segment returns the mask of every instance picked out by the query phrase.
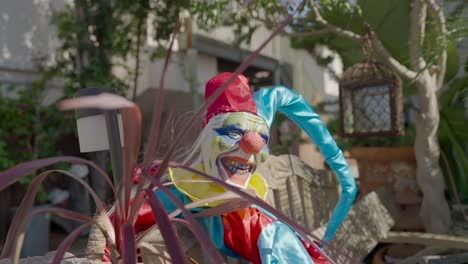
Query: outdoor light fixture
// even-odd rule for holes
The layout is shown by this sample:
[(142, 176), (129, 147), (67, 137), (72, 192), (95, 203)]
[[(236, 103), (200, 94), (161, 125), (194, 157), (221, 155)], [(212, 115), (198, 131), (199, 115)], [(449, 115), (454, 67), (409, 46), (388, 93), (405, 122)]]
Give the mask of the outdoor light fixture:
[[(123, 174), (122, 162), (123, 158), (122, 148), (124, 144), (123, 141), (123, 129), (122, 120), (118, 110), (106, 110), (104, 111), (96, 109), (79, 109), (75, 111), (76, 116), (78, 135), (80, 148), (80, 152), (92, 152), (109, 150), (112, 167), (114, 183), (117, 185), (122, 178)], [(80, 89), (75, 95), (76, 97), (96, 95), (103, 93), (115, 93), (112, 88), (93, 87)], [(124, 195), (122, 190), (119, 190), (119, 198), (123, 207)]]
[(402, 87), (400, 78), (389, 69), (383, 65), (368, 58), (367, 62), (355, 64), (345, 71), (340, 81), (340, 115), (341, 127), (343, 136), (357, 137), (372, 136), (394, 136), (403, 134), (403, 116), (402, 93)]
[[(77, 128), (80, 148), (80, 152), (84, 153), (108, 150), (110, 149), (110, 136), (117, 136), (113, 134), (119, 134), (118, 138), (120, 138), (120, 146), (123, 146), (123, 130), (121, 117), (118, 111), (113, 110), (111, 111), (103, 111), (96, 109), (80, 109), (75, 112), (76, 116)], [(85, 88), (79, 90), (75, 95), (75, 97), (96, 95), (102, 93), (116, 93), (110, 88)]]

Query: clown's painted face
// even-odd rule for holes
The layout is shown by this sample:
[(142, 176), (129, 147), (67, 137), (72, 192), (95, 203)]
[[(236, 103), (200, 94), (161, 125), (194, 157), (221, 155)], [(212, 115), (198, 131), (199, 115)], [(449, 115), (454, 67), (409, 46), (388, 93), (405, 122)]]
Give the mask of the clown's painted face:
[(246, 188), (251, 177), (258, 165), (266, 161), (269, 154), (268, 148), (269, 134), (268, 126), (262, 118), (254, 114), (246, 112), (232, 112), (218, 115), (212, 118), (207, 126), (206, 132), (209, 134), (204, 146), (202, 148), (202, 156), (206, 172), (211, 175), (219, 177), (229, 183), (242, 188)]

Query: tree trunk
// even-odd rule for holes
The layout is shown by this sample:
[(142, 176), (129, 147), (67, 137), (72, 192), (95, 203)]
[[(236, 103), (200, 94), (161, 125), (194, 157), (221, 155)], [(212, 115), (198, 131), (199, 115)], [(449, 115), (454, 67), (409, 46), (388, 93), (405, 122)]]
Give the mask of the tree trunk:
[(449, 207), (444, 195), (445, 185), (441, 170), (439, 166), (440, 147), (437, 138), (437, 133), (439, 122), (439, 113), (438, 102), (436, 94), (437, 88), (436, 80), (431, 76), (427, 70), (424, 70), (416, 82), (416, 86), (419, 102), (419, 110), (416, 116), (416, 128), (415, 151), (417, 163), (417, 177), (418, 183), (423, 193), (423, 199), (420, 214), (427, 232), (444, 234), (448, 233), (451, 220)]

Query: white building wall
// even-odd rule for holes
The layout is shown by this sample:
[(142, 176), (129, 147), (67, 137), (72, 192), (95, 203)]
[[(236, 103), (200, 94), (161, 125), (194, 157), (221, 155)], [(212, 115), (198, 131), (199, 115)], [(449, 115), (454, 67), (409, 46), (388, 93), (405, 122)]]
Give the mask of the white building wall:
[[(324, 99), (337, 98), (338, 94), (338, 83), (329, 73), (325, 71), (323, 67), (317, 64), (313, 57), (306, 51), (291, 48), (289, 39), (285, 36), (277, 35), (259, 54), (278, 60), (281, 63), (289, 63), (293, 69), (293, 76), (294, 89), (302, 94), (309, 102), (314, 103)], [(232, 44), (234, 40), (234, 34), (232, 29), (227, 27), (218, 28), (208, 32), (195, 28), (194, 33), (209, 37), (221, 42)], [(271, 31), (263, 27), (255, 32), (252, 37), (251, 43), (247, 45), (243, 44), (241, 47), (252, 51), (259, 47), (270, 35)], [(337, 55), (335, 55), (336, 59), (331, 66), (335, 72), (341, 73), (343, 68), (341, 61)], [(331, 51), (325, 47), (321, 47), (319, 52), (325, 55), (331, 55)]]
[[(54, 9), (62, 8), (64, 5), (64, 0), (2, 0), (0, 3), (0, 83), (2, 88), (1, 92), (8, 96), (16, 96), (15, 91), (10, 92), (5, 88), (12, 85), (18, 89), (25, 89), (29, 83), (37, 79), (39, 75), (38, 68), (38, 60), (44, 62), (46, 66), (53, 62), (54, 52), (59, 43), (56, 37), (55, 30), (50, 24), (50, 17)], [(55, 80), (49, 83), (50, 88), (42, 96), (42, 103), (47, 105), (56, 101), (61, 95), (60, 89), (61, 83)]]
[(204, 94), (205, 86), (206, 82), (216, 75), (218, 73), (217, 70), (217, 59), (214, 57), (203, 54), (198, 54), (197, 59), (197, 78), (198, 83), (197, 92), (202, 95)]
[[(173, 53), (172, 58), (167, 71), (164, 84), (165, 89), (170, 90), (188, 92), (190, 91), (190, 85), (185, 78), (184, 66), (188, 69), (187, 65), (189, 58), (184, 56), (184, 57), (177, 53)], [(159, 88), (161, 78), (165, 60), (161, 59), (153, 61), (149, 61), (148, 56), (142, 56), (140, 69), (142, 69), (141, 74), (139, 77), (138, 84), (137, 96), (143, 93), (149, 88)], [(204, 84), (210, 79), (217, 74), (217, 58), (203, 54), (197, 53), (193, 55), (197, 87), (196, 89), (199, 94), (204, 94)], [(134, 66), (134, 61), (128, 63)]]
[[(151, 62), (147, 64), (141, 77), (143, 80), (140, 84), (140, 88), (143, 89), (151, 87), (152, 88), (159, 88), (160, 81), (162, 76), (162, 72), (164, 64), (164, 60), (156, 60), (158, 61)], [(167, 72), (165, 76), (165, 89), (180, 91), (189, 92), (188, 86), (184, 79), (182, 74), (180, 65), (174, 63), (170, 63), (168, 67)]]
[(52, 10), (63, 6), (63, 0), (2, 0), (0, 3), (0, 66), (2, 69), (26, 71), (31, 71), (35, 70), (32, 58), (40, 56), (53, 57), (54, 51), (58, 44), (54, 29), (50, 24), (50, 17)]

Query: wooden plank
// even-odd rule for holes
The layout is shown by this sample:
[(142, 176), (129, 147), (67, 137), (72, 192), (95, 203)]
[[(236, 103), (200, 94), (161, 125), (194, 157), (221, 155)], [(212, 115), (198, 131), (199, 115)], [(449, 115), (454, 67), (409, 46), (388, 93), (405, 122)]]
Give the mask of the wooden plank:
[(468, 263), (468, 253), (462, 253), (460, 254), (444, 256), (428, 256), (422, 257), (421, 261), (418, 263), (427, 264), (453, 264)]
[(279, 192), (278, 190), (270, 190), (273, 192), (274, 200), (274, 207), (279, 210), (282, 210), (282, 206), (280, 197)]
[(302, 179), (298, 178), (296, 178), (298, 187), (299, 187), (299, 194), (302, 199), (301, 200), (301, 206), (303, 217), (303, 222), (306, 227), (310, 228), (309, 214), (310, 215), (312, 211), (313, 210), (307, 210), (306, 205), (305, 193), (304, 191), (305, 183)]
[(275, 208), (281, 211), (296, 221), (310, 230), (314, 230), (327, 222), (335, 206), (339, 196), (338, 188), (339, 182), (334, 174), (323, 171), (315, 170), (306, 164), (297, 157), (292, 155), (284, 155), (280, 156), (271, 156), (266, 165), (267, 177), (271, 193), (269, 201), (274, 200), (274, 204)]
[(420, 251), (416, 254), (399, 261), (399, 264), (417, 264), (421, 261), (422, 257), (430, 255), (434, 255), (446, 253), (448, 249), (446, 248), (432, 247), (428, 247)]
[(294, 179), (291, 177), (286, 180), (286, 185), (287, 197), (290, 213), (291, 219), (298, 221), (297, 213), (296, 212), (296, 207), (294, 201), (295, 195), (292, 190), (292, 185), (291, 181)]
[(405, 243), (425, 245), (436, 247), (442, 247), (458, 249), (468, 250), (468, 239), (463, 237), (452, 236), (435, 234), (428, 233), (410, 232), (389, 232), (385, 237), (381, 239), (381, 242), (390, 243)]
[[(348, 215), (342, 223), (329, 247), (325, 247), (325, 252), (337, 263), (350, 263), (350, 256), (353, 260), (362, 261), (381, 239), (385, 237), (394, 224), (399, 214), (398, 210), (389, 197), (389, 194), (382, 188), (370, 193), (353, 205)], [(324, 226), (312, 232), (319, 238), (323, 237), (326, 227)]]

